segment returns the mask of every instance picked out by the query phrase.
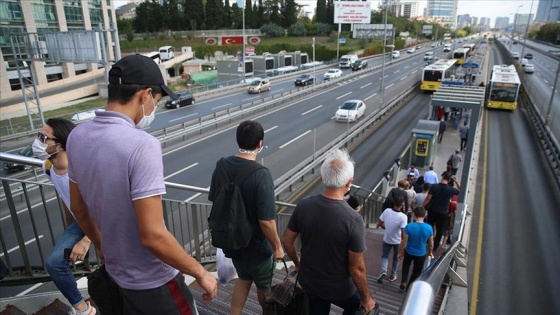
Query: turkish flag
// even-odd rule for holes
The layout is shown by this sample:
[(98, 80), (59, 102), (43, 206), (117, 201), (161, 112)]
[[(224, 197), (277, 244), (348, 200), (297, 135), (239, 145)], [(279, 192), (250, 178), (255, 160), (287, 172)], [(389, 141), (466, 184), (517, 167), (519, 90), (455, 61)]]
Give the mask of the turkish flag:
[(223, 36), (221, 39), (222, 46), (223, 45), (242, 45), (243, 43), (243, 36)]

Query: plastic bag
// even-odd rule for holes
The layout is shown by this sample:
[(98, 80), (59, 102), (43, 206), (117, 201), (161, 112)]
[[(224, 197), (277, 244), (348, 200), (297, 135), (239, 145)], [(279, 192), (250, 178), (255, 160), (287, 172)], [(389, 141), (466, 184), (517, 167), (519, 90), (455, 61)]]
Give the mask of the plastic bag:
[(219, 282), (223, 284), (230, 282), (238, 278), (236, 270), (231, 259), (226, 257), (221, 248), (217, 248), (216, 257), (217, 267), (217, 271)]

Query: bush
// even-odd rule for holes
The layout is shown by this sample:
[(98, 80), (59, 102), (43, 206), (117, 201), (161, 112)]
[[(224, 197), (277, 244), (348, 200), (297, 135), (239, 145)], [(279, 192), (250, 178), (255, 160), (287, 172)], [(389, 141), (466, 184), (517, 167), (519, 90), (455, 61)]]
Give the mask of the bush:
[(151, 36), (147, 33), (144, 33), (142, 37), (143, 37), (143, 40), (147, 41), (150, 37)]
[(181, 33), (173, 33), (172, 36), (173, 37), (175, 41), (178, 41), (183, 37), (179, 34)]
[(291, 36), (305, 36), (307, 35), (307, 31), (304, 24), (300, 22), (297, 22), (289, 27), (288, 31), (288, 35)]
[(330, 33), (332, 29), (330, 24), (322, 23), (317, 23), (315, 24), (316, 30), (316, 34), (319, 35), (324, 36), (328, 36)]
[(269, 23), (262, 26), (261, 25), (260, 31), (265, 34), (272, 37), (280, 37), (284, 36), (284, 29), (281, 27), (273, 23)]

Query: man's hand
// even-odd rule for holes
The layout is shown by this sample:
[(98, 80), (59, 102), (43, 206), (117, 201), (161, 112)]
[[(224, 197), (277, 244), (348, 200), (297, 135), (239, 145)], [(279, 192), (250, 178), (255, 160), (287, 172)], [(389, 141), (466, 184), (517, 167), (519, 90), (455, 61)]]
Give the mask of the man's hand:
[(367, 299), (362, 299), (361, 302), (361, 307), (364, 309), (364, 313), (367, 314), (373, 310), (375, 308), (376, 304), (376, 299), (372, 298), (373, 297), (368, 296)]
[(404, 258), (404, 253), (403, 252), (399, 252), (398, 255), (398, 260), (403, 260)]
[(213, 299), (217, 296), (217, 278), (208, 272), (206, 270), (201, 277), (197, 279), (196, 280), (199, 285), (203, 288), (205, 292), (202, 296), (205, 301), (209, 301)]
[(280, 260), (284, 258), (285, 256), (284, 250), (283, 249), (281, 245), (280, 247), (274, 250), (273, 256), (274, 260)]
[(70, 260), (75, 262), (76, 261), (83, 261), (87, 252), (88, 252), (89, 248), (91, 242), (86, 237), (84, 238), (74, 245), (72, 251), (70, 255)]

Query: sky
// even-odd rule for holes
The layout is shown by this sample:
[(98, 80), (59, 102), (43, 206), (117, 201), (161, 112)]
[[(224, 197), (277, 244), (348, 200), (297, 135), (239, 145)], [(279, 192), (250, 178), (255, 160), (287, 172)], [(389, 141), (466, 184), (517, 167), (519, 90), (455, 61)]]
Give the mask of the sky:
[[(519, 9), (518, 13), (523, 14), (528, 14), (531, 8), (531, 4), (533, 1), (533, 7), (531, 13), (536, 14), (536, 12), (539, 0), (459, 0), (458, 7), (458, 15), (466, 14), (470, 14), (471, 17), (487, 17), (491, 18), (491, 26), (494, 26), (496, 16), (497, 17), (510, 17), (510, 22), (513, 21), (513, 16), (517, 11), (519, 5), (523, 5)], [(305, 11), (313, 12), (317, 0), (296, 0), (296, 2), (306, 6)], [(419, 14), (421, 15), (427, 4), (427, 0), (420, 0)], [(126, 0), (115, 0), (115, 6), (118, 7), (126, 3)], [(377, 8), (381, 0), (372, 0), (373, 8)], [(410, 0), (401, 0), (404, 1), (412, 1)], [(229, 0), (231, 4), (233, 0)]]

